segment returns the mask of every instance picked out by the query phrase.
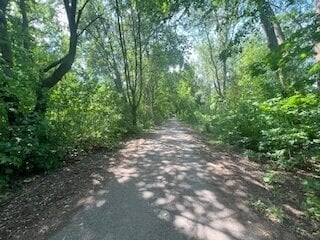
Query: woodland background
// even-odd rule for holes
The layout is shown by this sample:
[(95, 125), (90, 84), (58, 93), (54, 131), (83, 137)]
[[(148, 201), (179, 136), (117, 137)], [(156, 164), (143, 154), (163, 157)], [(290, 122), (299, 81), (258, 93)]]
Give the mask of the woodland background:
[(282, 178), (271, 170), (276, 169), (287, 171), (305, 171), (310, 174), (301, 182), (305, 192), (305, 209), (311, 218), (320, 221), (320, 150), (320, 77), (320, 66), (316, 55), (319, 50), (319, 1), (301, 0), (201, 0), (197, 1), (185, 0), (63, 0), (0, 0), (0, 188), (4, 189), (14, 184), (16, 178), (58, 168), (66, 156), (80, 154), (89, 150), (100, 148), (113, 149), (124, 138), (162, 122), (173, 116), (195, 126), (204, 132), (212, 135), (216, 144), (230, 144), (241, 148), (248, 157), (270, 166), (264, 180), (272, 184)]

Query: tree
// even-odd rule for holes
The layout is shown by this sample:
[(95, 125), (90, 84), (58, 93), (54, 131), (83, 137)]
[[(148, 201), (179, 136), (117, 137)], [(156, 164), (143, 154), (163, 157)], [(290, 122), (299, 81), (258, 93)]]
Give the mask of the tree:
[[(52, 63), (40, 70), (40, 82), (39, 87), (37, 91), (37, 97), (35, 109), (35, 113), (44, 114), (46, 110), (47, 106), (47, 96), (48, 90), (55, 86), (71, 68), (72, 65), (75, 59), (77, 48), (78, 40), (82, 33), (95, 21), (100, 17), (98, 15), (90, 21), (83, 29), (79, 30), (79, 26), (82, 15), (84, 10), (86, 6), (89, 2), (89, 0), (86, 0), (78, 10), (78, 0), (64, 0), (64, 6), (67, 17), (68, 22), (69, 34), (69, 43), (68, 50), (67, 54), (58, 60)], [(52, 70), (48, 75), (46, 74)]]
[(170, 69), (176, 68), (180, 70), (184, 67), (185, 62), (183, 58), (183, 49), (185, 46), (185, 42), (184, 37), (178, 36), (176, 32), (172, 30), (172, 26), (161, 25), (157, 28), (157, 32), (150, 37), (149, 44), (146, 51), (146, 80), (144, 92), (144, 100), (150, 112), (151, 117), (153, 121), (157, 122), (169, 113), (173, 106), (174, 99), (171, 99), (171, 96), (175, 90), (175, 83), (170, 81), (174, 73), (170, 72)]
[[(320, 44), (318, 43), (316, 43), (315, 48), (316, 55), (316, 59), (319, 63), (320, 59)], [(320, 16), (320, 0), (316, 0), (316, 10), (317, 18), (319, 18)]]
[(15, 123), (18, 116), (17, 111), (17, 105), (18, 105), (16, 97), (8, 91), (8, 85), (11, 80), (12, 76), (12, 70), (14, 62), (13, 61), (13, 55), (11, 47), (9, 34), (8, 32), (7, 15), (7, 11), (9, 0), (5, 0), (0, 2), (0, 46), (1, 56), (3, 60), (1, 61), (1, 65), (3, 73), (1, 88), (0, 93), (2, 99), (5, 105), (5, 109), (7, 116), (7, 120), (10, 126)]
[(278, 46), (278, 45), (283, 43), (285, 39), (284, 34), (281, 27), (279, 22), (278, 22), (274, 12), (270, 5), (270, 3), (266, 0), (255, 0), (255, 1), (261, 22), (267, 38), (268, 46), (271, 51), (274, 51)]
[[(136, 5), (134, 5), (130, 2), (127, 4), (129, 5), (127, 9), (129, 13), (129, 24), (130, 28), (128, 32), (125, 31), (123, 11), (120, 7), (119, 0), (115, 0), (115, 8), (117, 19), (117, 23), (118, 31), (123, 63), (124, 71), (124, 77), (126, 85), (125, 92), (126, 97), (131, 109), (132, 119), (132, 123), (134, 127), (137, 125), (137, 111), (141, 101), (142, 96), (143, 82), (143, 55), (142, 40), (141, 36), (142, 30), (141, 13), (139, 7), (140, 2), (136, 2)], [(130, 53), (128, 49), (128, 38), (127, 40), (128, 35), (131, 35), (131, 41), (134, 42)], [(131, 63), (129, 59), (131, 57), (130, 54), (134, 56)]]
[[(78, 0), (63, 0), (64, 7), (67, 17), (69, 32), (69, 44), (67, 54), (58, 60), (53, 62), (40, 70), (40, 82), (37, 88), (37, 97), (34, 109), (34, 113), (42, 115), (45, 113), (47, 106), (47, 98), (48, 90), (55, 86), (71, 68), (72, 65), (75, 59), (78, 40), (80, 36), (98, 17), (93, 18), (84, 28), (79, 30), (79, 26), (83, 11), (89, 2), (89, 0), (85, 1), (82, 6), (78, 8)], [(9, 92), (8, 91), (8, 83), (14, 74), (13, 69), (15, 62), (12, 51), (12, 40), (9, 35), (7, 21), (7, 10), (9, 1), (1, 1), (0, 28), (1, 36), (0, 43), (0, 48), (4, 61), (2, 65), (4, 72), (4, 76), (2, 92), (2, 97), (7, 106), (6, 111), (9, 125), (19, 124), (22, 119), (21, 113), (19, 113), (19, 102), (15, 95)], [(25, 0), (20, 0), (19, 3), (20, 11), (22, 18), (22, 34), (24, 51), (31, 51), (30, 46), (29, 26), (27, 10), (27, 6)]]
[(132, 125), (135, 129), (138, 119), (138, 114), (140, 106), (144, 96), (149, 97), (150, 103), (145, 104), (151, 104), (151, 112), (153, 112), (156, 95), (155, 95), (158, 79), (157, 74), (161, 75), (163, 72), (168, 71), (169, 65), (181, 62), (183, 57), (178, 49), (180, 45), (179, 39), (175, 33), (171, 30), (172, 26), (168, 26), (161, 20), (163, 16), (150, 7), (155, 2), (143, 1), (122, 1), (118, 0), (106, 3), (102, 2), (96, 2), (95, 9), (103, 9), (104, 14), (89, 31), (93, 48), (91, 52), (91, 58), (94, 58), (92, 64), (102, 75), (106, 75), (112, 82), (118, 92), (122, 95), (124, 102), (128, 107), (130, 111)]
[(30, 46), (30, 42), (29, 27), (29, 20), (27, 14), (27, 7), (28, 7), (25, 0), (19, 0), (19, 5), (22, 21), (22, 29), (23, 41), (23, 45), (24, 49), (29, 50)]
[[(267, 38), (267, 40), (268, 46), (271, 52), (275, 52), (280, 44), (281, 44), (285, 41), (285, 37), (279, 22), (278, 22), (275, 14), (268, 1), (266, 0), (255, 0), (255, 2), (257, 9), (259, 13), (260, 20)], [(278, 72), (277, 72), (279, 80), (281, 84), (281, 90), (284, 97), (287, 93), (286, 92), (288, 87), (287, 78), (286, 80), (285, 70), (280, 66), (278, 66)]]

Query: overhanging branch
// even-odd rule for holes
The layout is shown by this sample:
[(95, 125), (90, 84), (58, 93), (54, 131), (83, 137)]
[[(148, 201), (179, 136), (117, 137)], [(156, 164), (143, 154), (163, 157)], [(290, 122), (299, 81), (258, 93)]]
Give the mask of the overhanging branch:
[(97, 20), (102, 16), (100, 15), (97, 16), (88, 23), (77, 35), (78, 37), (82, 35), (84, 31), (85, 31)]
[(41, 72), (45, 73), (52, 69), (53, 68), (57, 66), (63, 62), (65, 60), (66, 56), (64, 56), (64, 57), (52, 63), (46, 67), (42, 69), (41, 68)]
[(78, 13), (77, 17), (76, 24), (78, 27), (82, 14), (84, 9), (89, 2), (91, 0), (86, 0), (85, 2), (79, 10)]

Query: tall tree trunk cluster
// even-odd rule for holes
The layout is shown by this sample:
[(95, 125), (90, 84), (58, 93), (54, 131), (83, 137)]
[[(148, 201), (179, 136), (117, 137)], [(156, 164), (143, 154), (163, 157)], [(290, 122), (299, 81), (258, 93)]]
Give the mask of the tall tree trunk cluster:
[[(130, 12), (127, 20), (127, 24), (129, 24), (129, 30), (125, 30), (125, 23), (123, 14), (121, 10), (121, 6), (119, 0), (115, 0), (116, 13), (117, 19), (118, 36), (121, 49), (122, 56), (124, 77), (125, 83), (124, 93), (131, 110), (132, 124), (135, 128), (137, 124), (137, 114), (140, 103), (142, 98), (143, 86), (143, 59), (142, 36), (142, 28), (141, 15), (140, 11), (138, 7), (130, 5)], [(128, 38), (134, 43), (132, 49), (128, 49)], [(130, 54), (133, 55), (133, 58), (129, 56)]]

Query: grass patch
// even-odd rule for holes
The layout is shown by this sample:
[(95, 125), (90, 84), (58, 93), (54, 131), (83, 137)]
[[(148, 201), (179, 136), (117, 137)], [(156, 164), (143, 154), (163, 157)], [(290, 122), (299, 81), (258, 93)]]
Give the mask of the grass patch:
[(279, 207), (275, 205), (268, 202), (264, 201), (260, 199), (250, 199), (250, 205), (257, 211), (261, 213), (267, 218), (273, 222), (282, 223), (285, 219), (286, 218), (282, 209)]

